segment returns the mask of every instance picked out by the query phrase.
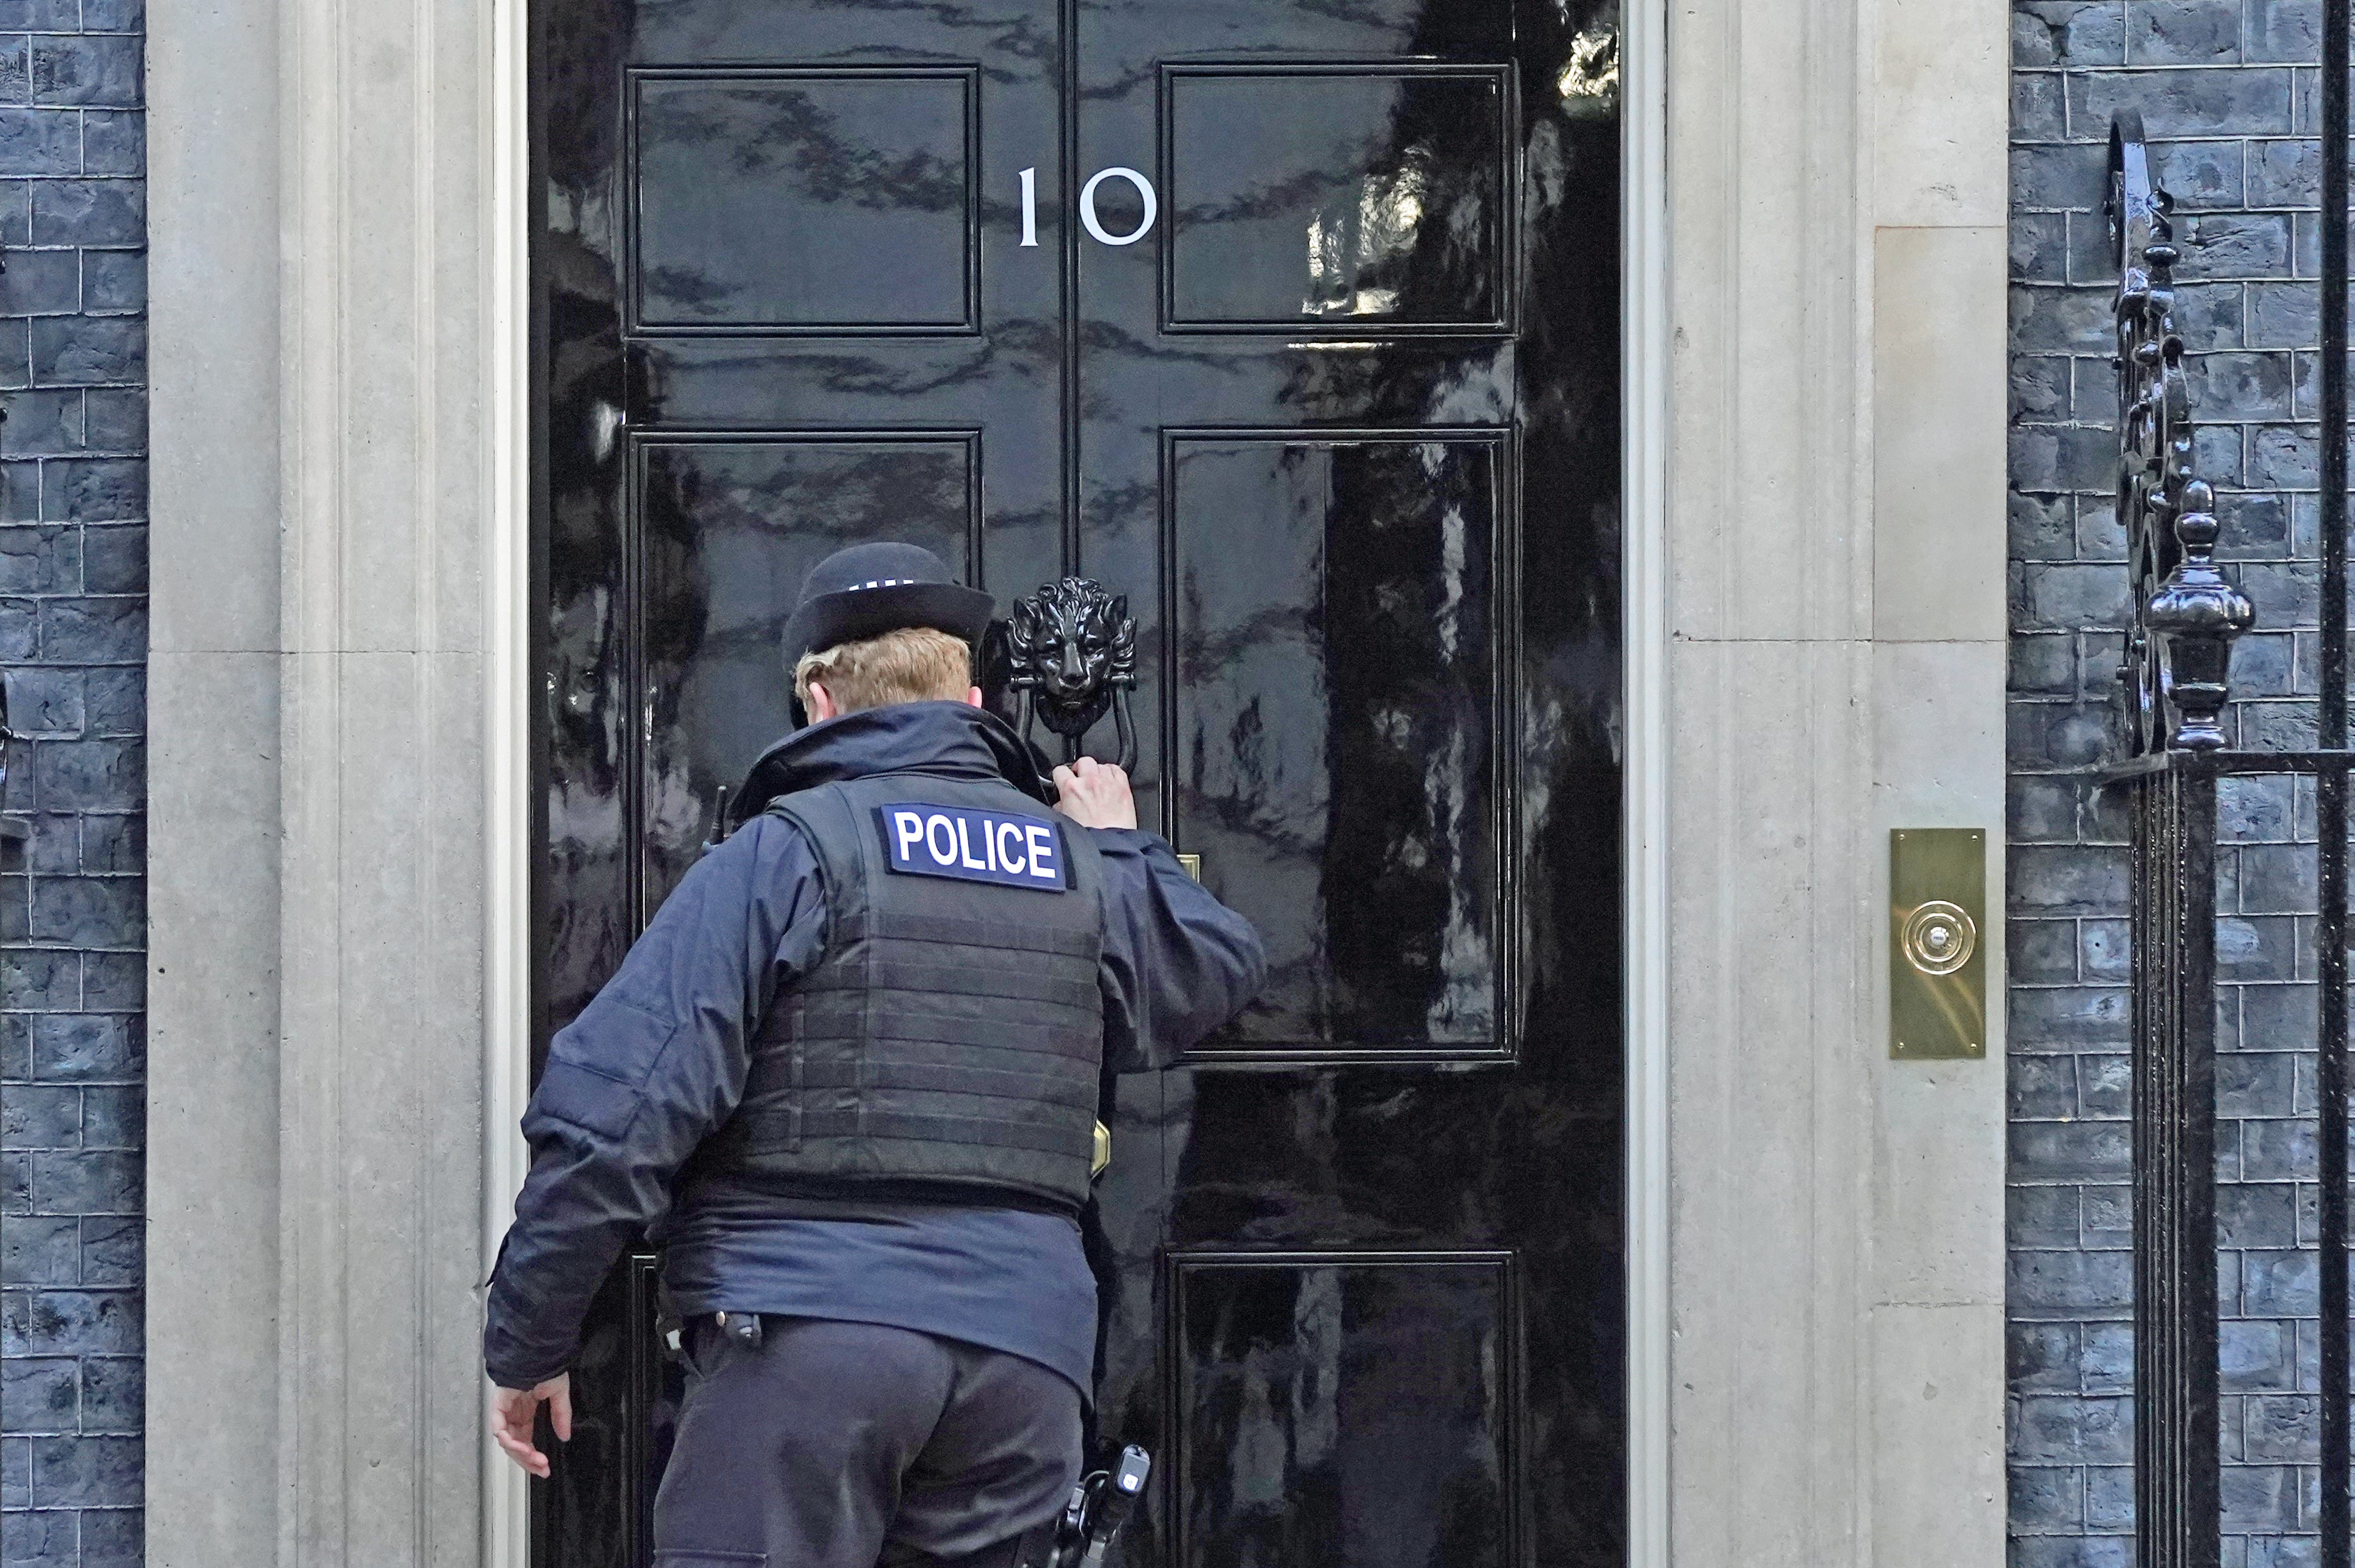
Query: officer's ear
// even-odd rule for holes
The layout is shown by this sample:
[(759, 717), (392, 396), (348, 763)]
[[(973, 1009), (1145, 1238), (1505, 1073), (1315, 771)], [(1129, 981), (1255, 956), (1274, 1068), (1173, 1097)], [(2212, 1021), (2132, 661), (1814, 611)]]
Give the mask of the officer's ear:
[(839, 715), (839, 710), (822, 681), (813, 676), (807, 683), (808, 696), (806, 704), (809, 720), (813, 724), (823, 723)]
[(963, 700), (968, 705), (979, 708), (985, 706), (983, 691), (978, 685), (969, 687)]

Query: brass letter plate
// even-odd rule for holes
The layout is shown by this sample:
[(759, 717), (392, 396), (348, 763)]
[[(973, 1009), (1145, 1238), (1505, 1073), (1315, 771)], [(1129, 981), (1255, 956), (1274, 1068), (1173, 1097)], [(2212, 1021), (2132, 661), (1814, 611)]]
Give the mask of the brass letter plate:
[(1986, 1054), (1987, 985), (1986, 834), (1977, 829), (1891, 830), (1890, 1055), (1902, 1060), (1981, 1058)]

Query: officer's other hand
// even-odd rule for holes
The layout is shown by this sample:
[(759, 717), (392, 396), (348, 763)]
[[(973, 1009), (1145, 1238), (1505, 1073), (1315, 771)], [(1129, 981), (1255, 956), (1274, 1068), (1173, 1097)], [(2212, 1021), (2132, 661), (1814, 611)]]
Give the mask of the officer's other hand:
[(537, 1412), (543, 1402), (548, 1404), (554, 1434), (559, 1441), (570, 1441), (572, 1424), (569, 1373), (564, 1373), (526, 1391), (494, 1386), (490, 1420), (493, 1435), (499, 1446), (527, 1472), (545, 1479), (550, 1473), (550, 1461), (534, 1444)]
[(1082, 756), (1074, 765), (1056, 767), (1052, 776), (1059, 791), (1057, 809), (1082, 824), (1098, 828), (1137, 828), (1137, 821), (1129, 779), (1122, 768)]

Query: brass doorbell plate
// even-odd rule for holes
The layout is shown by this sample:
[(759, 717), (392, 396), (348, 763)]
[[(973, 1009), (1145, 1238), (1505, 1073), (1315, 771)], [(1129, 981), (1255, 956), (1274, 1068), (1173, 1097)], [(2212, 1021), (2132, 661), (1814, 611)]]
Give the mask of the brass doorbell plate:
[(1987, 943), (1997, 935), (1987, 928), (1986, 907), (1986, 832), (1977, 829), (1900, 829), (1891, 831), (1890, 1055), (1900, 1060), (1969, 1059), (1986, 1056)]

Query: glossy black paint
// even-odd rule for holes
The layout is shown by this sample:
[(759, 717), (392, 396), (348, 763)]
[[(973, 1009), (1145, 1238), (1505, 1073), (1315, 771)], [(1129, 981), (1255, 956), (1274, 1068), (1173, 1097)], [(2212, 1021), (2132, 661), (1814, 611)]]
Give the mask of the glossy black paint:
[(1270, 948), (1271, 980), (1220, 1048), (1411, 1052), (1508, 1059), (1502, 999), (1501, 855), (1507, 794), (1495, 746), (1512, 698), (1496, 653), (1509, 632), (1495, 578), (1510, 555), (1505, 467), (1509, 431), (1445, 434), (1174, 432), (1166, 472), (1177, 609), (1168, 620), (1178, 841), (1220, 871), (1213, 884), (1258, 927)]
[(1164, 330), (1323, 332), (1344, 336), (1365, 325), (1398, 330), (1499, 333), (1508, 322), (1511, 72), (1505, 65), (1238, 62), (1162, 66), (1160, 166), (1173, 221), (1166, 252)]
[[(811, 0), (534, 0), (538, 461), (544, 680), (539, 993), (543, 1040), (591, 995), (708, 832), (717, 795), (788, 722), (775, 640), (802, 572), (839, 543), (886, 535), (924, 543), (1004, 603), (1066, 574), (1099, 580), (1135, 615), (1139, 808), (1269, 935), (1276, 972), (1251, 1012), (1171, 1074), (1109, 1084), (1115, 1152), (1089, 1237), (1103, 1288), (1100, 1436), (1156, 1450), (1156, 1490), (1123, 1538), (1131, 1563), (1610, 1564), (1622, 1559), (1618, 135), (1609, 84), (1582, 75), (1614, 21), (1603, 0), (1025, 0), (922, 6)], [(602, 1299), (579, 1375), (583, 1427), (537, 1498), (536, 1553), (549, 1564), (635, 1563), (673, 1384), (653, 1341), (640, 1264)], [(1152, 183), (1157, 211), (1136, 243), (1103, 244), (1073, 215), (1082, 182), (1113, 165)], [(1145, 226), (1141, 193), (1108, 176), (1093, 211), (1114, 238)]]
[[(817, 333), (970, 330), (979, 253), (975, 238), (979, 86), (974, 68), (925, 70), (889, 68), (826, 70), (632, 71), (629, 113), (635, 178), (631, 251), (633, 323), (640, 331), (761, 329)], [(846, 252), (862, 259), (856, 268), (836, 264)]]
[[(1181, 1505), (1172, 1524), (1178, 1560), (1221, 1564), (1320, 1562), (1446, 1563), (1512, 1562), (1515, 1446), (1510, 1440), (1516, 1292), (1512, 1255), (1444, 1255), (1423, 1261), (1387, 1253), (1327, 1255), (1295, 1265), (1249, 1252), (1172, 1254), (1167, 1280), (1182, 1472), (1174, 1478)], [(1231, 1446), (1283, 1463), (1202, 1462)]]

